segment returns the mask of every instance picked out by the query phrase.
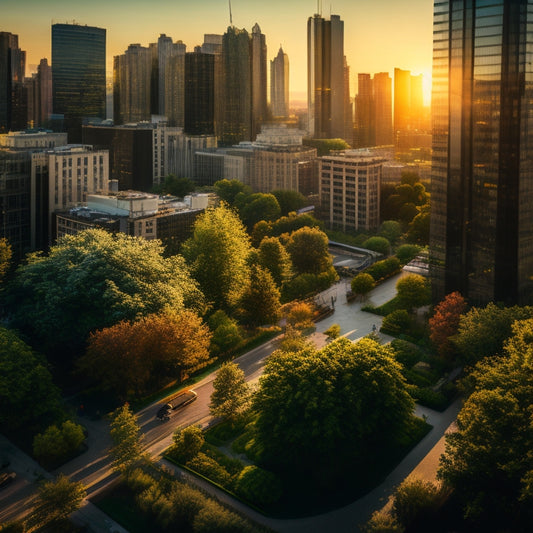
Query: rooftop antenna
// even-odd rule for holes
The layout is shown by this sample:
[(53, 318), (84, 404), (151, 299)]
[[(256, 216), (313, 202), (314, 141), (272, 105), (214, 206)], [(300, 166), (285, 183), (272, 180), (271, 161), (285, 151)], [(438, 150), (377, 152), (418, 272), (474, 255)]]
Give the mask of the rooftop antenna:
[(321, 0), (317, 0), (317, 14), (321, 16), (322, 14), (322, 4)]
[(231, 2), (231, 0), (229, 0), (229, 7), (230, 21), (230, 25), (233, 25), (232, 20)]

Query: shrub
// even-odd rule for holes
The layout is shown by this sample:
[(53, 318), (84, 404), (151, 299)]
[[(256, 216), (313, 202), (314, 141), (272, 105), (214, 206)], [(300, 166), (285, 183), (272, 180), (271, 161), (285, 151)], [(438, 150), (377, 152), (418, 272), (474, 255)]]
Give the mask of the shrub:
[(173, 435), (173, 439), (174, 445), (172, 449), (172, 453), (177, 460), (183, 462), (188, 461), (197, 455), (200, 451), (205, 442), (205, 438), (201, 427), (193, 425), (183, 428), (178, 428)]
[(399, 247), (396, 251), (396, 255), (400, 262), (404, 265), (408, 263), (412, 260), (418, 255), (422, 248), (420, 246), (412, 244), (406, 244)]
[(408, 330), (411, 326), (412, 319), (407, 311), (403, 309), (394, 311), (385, 317), (382, 322), (381, 331), (388, 333), (392, 335), (397, 335)]
[(441, 490), (433, 483), (420, 480), (411, 480), (407, 479), (398, 488), (396, 492), (393, 507), (397, 519), (404, 527), (408, 528), (415, 525), (419, 527), (429, 522), (437, 509), (441, 499)]
[(253, 531), (246, 521), (236, 514), (227, 510), (219, 504), (212, 500), (207, 500), (206, 504), (199, 512), (196, 516), (193, 523), (193, 533), (228, 533), (249, 532)]
[(370, 292), (375, 286), (375, 281), (373, 277), (369, 274), (365, 272), (361, 272), (352, 279), (351, 284), (351, 288), (352, 292), (356, 295), (360, 295), (364, 296)]
[(393, 256), (381, 261), (375, 263), (366, 269), (364, 272), (371, 275), (377, 283), (399, 272), (401, 267), (400, 262), (397, 257)]
[(43, 434), (38, 434), (34, 437), (33, 444), (33, 453), (36, 458), (46, 466), (51, 466), (58, 462), (66, 460), (79, 449), (85, 438), (83, 427), (71, 421), (65, 421), (59, 429), (56, 425), (49, 426)]
[(395, 517), (384, 511), (375, 511), (369, 520), (362, 528), (364, 533), (403, 533), (404, 529), (397, 521)]
[(393, 348), (396, 360), (406, 368), (409, 369), (421, 359), (422, 353), (420, 349), (414, 344), (404, 340), (396, 339), (391, 342), (391, 347)]
[(430, 388), (417, 386), (416, 385), (409, 390), (409, 391), (414, 400), (421, 405), (425, 406), (438, 411), (442, 411), (447, 408), (450, 402), (449, 398), (441, 392), (434, 391)]
[(235, 483), (235, 492), (252, 503), (256, 504), (260, 506), (274, 503), (281, 497), (282, 491), (281, 482), (277, 476), (271, 472), (262, 469), (256, 466), (247, 466), (242, 470)]
[(424, 277), (417, 274), (408, 274), (397, 281), (396, 285), (397, 293), (397, 298), (403, 307), (409, 310), (429, 304), (431, 300), (431, 294), (428, 282)]
[(133, 492), (138, 493), (142, 492), (156, 483), (154, 479), (150, 475), (146, 473), (140, 468), (136, 468), (127, 475), (126, 480), (128, 486)]
[(227, 470), (215, 460), (202, 452), (201, 452), (186, 463), (187, 467), (201, 474), (211, 480), (220, 485), (225, 486), (229, 483), (231, 477)]
[(332, 324), (328, 329), (324, 331), (324, 333), (328, 338), (332, 339), (336, 339), (340, 334), (341, 329), (340, 325), (336, 324)]
[[(181, 523), (175, 523), (176, 526), (185, 525), (192, 525), (196, 516), (207, 503), (207, 499), (205, 495), (198, 490), (193, 488), (189, 485), (180, 483), (175, 486), (169, 495), (169, 499), (173, 506), (175, 511), (175, 522), (179, 521)], [(182, 528), (188, 530), (190, 528)]]
[(390, 243), (388, 239), (384, 237), (379, 236), (375, 237), (371, 237), (364, 242), (363, 245), (364, 248), (377, 252), (386, 256), (389, 254), (390, 248)]

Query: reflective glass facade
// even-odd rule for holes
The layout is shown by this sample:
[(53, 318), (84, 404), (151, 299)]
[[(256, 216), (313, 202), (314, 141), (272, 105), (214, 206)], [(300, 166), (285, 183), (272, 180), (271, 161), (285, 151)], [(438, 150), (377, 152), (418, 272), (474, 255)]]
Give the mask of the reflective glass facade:
[(52, 24), (52, 72), (53, 94), (53, 113), (77, 118), (90, 117), (106, 118), (106, 30), (101, 28), (71, 24)]
[(433, 107), (433, 142), (431, 242), (432, 274), (435, 297), (439, 298), (454, 290), (458, 290), (475, 304), (483, 304), (490, 301), (527, 303), (533, 300), (533, 164), (532, 143), (529, 134), (533, 126), (533, 2), (526, 0), (452, 0), (434, 2)]

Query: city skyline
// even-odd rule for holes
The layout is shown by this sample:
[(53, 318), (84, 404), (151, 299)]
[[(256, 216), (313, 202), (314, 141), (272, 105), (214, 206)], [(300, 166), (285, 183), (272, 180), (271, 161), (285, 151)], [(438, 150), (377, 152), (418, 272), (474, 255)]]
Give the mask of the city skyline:
[[(139, 43), (144, 46), (157, 41), (160, 34), (165, 33), (175, 41), (182, 40), (190, 51), (203, 42), (203, 35), (209, 33), (223, 34), (230, 24), (228, 2), (224, 0), (202, 0), (192, 5), (182, 1), (158, 0), (149, 4), (135, 0), (129, 3), (127, 11), (118, 0), (96, 0), (90, 4), (76, 0), (69, 2), (54, 0), (45, 4), (35, 0), (0, 0), (2, 7), (2, 30), (19, 35), (19, 46), (27, 52), (27, 76), (44, 56), (50, 60), (50, 33), (52, 23), (70, 22), (101, 27), (107, 29), (107, 74), (111, 76), (113, 56), (123, 54), (130, 44)], [(432, 46), (432, 3), (427, 0), (415, 0), (408, 3), (391, 0), (381, 0), (378, 5), (370, 0), (361, 0), (356, 3), (343, 0), (333, 3), (322, 3), (322, 15), (337, 14), (345, 21), (345, 51), (350, 69), (350, 93), (352, 97), (357, 91), (357, 72), (377, 73), (385, 71), (392, 74), (395, 67), (411, 70), (413, 74), (423, 74), (425, 81), (425, 102), (428, 103), (430, 85)], [(266, 37), (268, 60), (274, 58), (281, 44), (291, 63), (290, 88), (292, 100), (305, 100), (307, 73), (306, 25), (308, 17), (317, 12), (317, 3), (309, 0), (295, 0), (290, 3), (274, 0), (265, 6), (253, 1), (232, 0), (232, 24), (249, 32), (257, 21)]]

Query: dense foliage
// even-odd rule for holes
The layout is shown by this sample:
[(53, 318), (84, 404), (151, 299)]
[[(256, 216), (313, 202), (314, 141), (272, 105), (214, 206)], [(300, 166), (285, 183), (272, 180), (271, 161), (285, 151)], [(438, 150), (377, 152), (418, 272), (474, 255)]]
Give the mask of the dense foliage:
[(232, 420), (238, 417), (244, 410), (248, 404), (250, 392), (249, 387), (245, 380), (245, 376), (243, 371), (236, 363), (230, 362), (221, 366), (213, 382), (213, 390), (209, 407), (211, 413), (215, 416)]
[(429, 318), (430, 335), (430, 339), (436, 348), (441, 357), (450, 358), (455, 354), (456, 348), (452, 341), (453, 337), (457, 334), (461, 316), (466, 310), (466, 302), (459, 292), (452, 292), (445, 297), (440, 303), (435, 306), (433, 316)]

